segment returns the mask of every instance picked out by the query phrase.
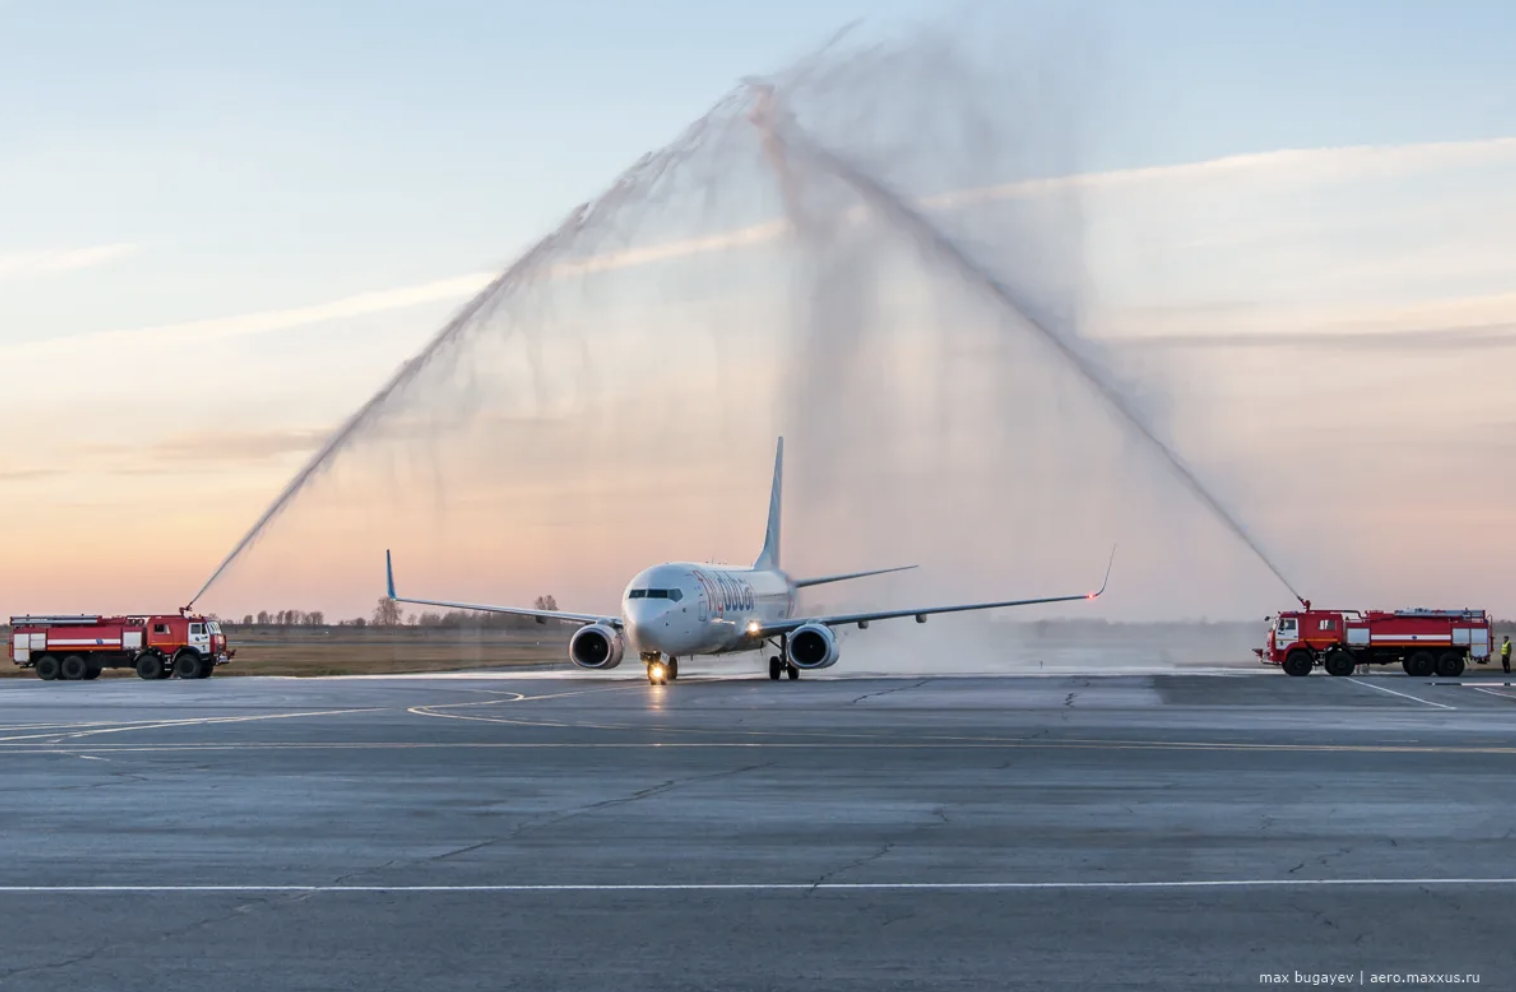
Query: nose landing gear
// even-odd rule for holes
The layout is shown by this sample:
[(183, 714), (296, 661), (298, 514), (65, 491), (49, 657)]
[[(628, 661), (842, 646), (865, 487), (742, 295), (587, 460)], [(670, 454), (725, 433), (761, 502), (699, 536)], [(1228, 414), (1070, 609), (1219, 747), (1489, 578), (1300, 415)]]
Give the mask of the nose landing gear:
[(666, 662), (656, 659), (648, 661), (647, 668), (649, 682), (653, 685), (661, 685), (678, 679), (678, 659), (671, 656)]

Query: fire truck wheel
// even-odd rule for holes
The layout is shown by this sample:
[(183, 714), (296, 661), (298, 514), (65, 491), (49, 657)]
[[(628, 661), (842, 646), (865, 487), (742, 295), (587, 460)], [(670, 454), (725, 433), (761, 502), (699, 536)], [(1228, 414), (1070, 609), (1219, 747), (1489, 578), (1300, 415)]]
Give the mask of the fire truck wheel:
[(1337, 649), (1330, 652), (1325, 661), (1325, 669), (1329, 675), (1339, 677), (1350, 676), (1353, 672), (1355, 665), (1353, 657), (1345, 650)]
[(1301, 677), (1310, 675), (1314, 664), (1312, 657), (1308, 652), (1298, 650), (1288, 653), (1283, 665), (1284, 670), (1289, 676)]
[(174, 661), (173, 673), (182, 679), (192, 679), (198, 677), (201, 661), (199, 655), (186, 651), (179, 654)]
[(75, 655), (64, 657), (61, 665), (60, 674), (63, 679), (73, 681), (83, 680), (87, 674), (89, 666), (82, 657)]
[(50, 655), (43, 655), (35, 662), (34, 669), (39, 678), (46, 681), (57, 680), (59, 673), (60, 665), (58, 659)]
[(1463, 674), (1466, 666), (1462, 655), (1450, 651), (1442, 654), (1437, 660), (1436, 671), (1440, 677), (1449, 678), (1456, 678)]
[(1414, 677), (1423, 678), (1432, 676), (1435, 671), (1435, 660), (1430, 652), (1422, 651), (1412, 654), (1407, 663), (1408, 674)]
[(154, 680), (160, 678), (164, 668), (163, 659), (155, 654), (143, 654), (137, 660), (135, 668), (140, 679), (147, 680)]

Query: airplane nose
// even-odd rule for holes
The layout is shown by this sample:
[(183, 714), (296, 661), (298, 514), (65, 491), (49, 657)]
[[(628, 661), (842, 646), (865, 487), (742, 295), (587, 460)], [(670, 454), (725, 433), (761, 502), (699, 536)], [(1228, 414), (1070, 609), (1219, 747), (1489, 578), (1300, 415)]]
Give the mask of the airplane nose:
[(646, 602), (635, 602), (628, 604), (626, 611), (626, 633), (630, 643), (640, 651), (649, 651), (649, 636), (655, 629), (656, 610), (651, 609)]
[(640, 652), (663, 651), (670, 624), (668, 604), (662, 603), (634, 602), (627, 605), (626, 614), (626, 632), (629, 640)]
[(628, 616), (625, 623), (625, 636), (631, 647), (636, 651), (640, 653), (647, 650), (644, 641), (644, 632), (642, 626), (632, 617)]

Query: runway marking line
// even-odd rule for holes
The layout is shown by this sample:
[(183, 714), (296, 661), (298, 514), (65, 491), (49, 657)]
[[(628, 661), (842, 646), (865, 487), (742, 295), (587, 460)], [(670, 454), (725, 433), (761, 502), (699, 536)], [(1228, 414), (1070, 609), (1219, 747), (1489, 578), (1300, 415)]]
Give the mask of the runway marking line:
[[(808, 730), (784, 731), (740, 730), (718, 727), (676, 727), (654, 724), (554, 721), (532, 718), (464, 714), (438, 711), (466, 707), (482, 707), (508, 702), (529, 702), (554, 696), (527, 697), (513, 692), (514, 699), (502, 698), (490, 700), (411, 707), (407, 712), (419, 716), (526, 727), (671, 734), (703, 734), (750, 738), (784, 737), (823, 740), (831, 747), (864, 746), (926, 746), (930, 744), (1012, 746), (1036, 746), (1026, 739), (976, 736), (971, 737), (924, 734), (919, 744), (894, 745), (890, 744), (864, 745), (836, 742), (893, 740), (892, 735)], [(1097, 740), (1075, 738), (1052, 742), (1049, 746), (1063, 747), (1084, 746), (1107, 748), (1234, 749), (1340, 751), (1389, 751), (1389, 747), (1356, 745), (1330, 746), (1303, 744), (1253, 744), (1242, 742), (1216, 742)], [(711, 742), (692, 744), (639, 742), (617, 746), (722, 746)], [(1455, 709), (1450, 706), (1409, 696), (1405, 698), (1443, 709)], [(1450, 748), (1435, 754), (1480, 750), (1476, 748)], [(787, 744), (730, 745), (733, 746), (792, 746)], [(553, 746), (546, 742), (535, 746)]]
[(746, 883), (622, 883), (403, 885), (168, 885), (22, 885), (0, 886), (0, 895), (93, 895), (166, 893), (199, 894), (296, 893), (311, 894), (491, 894), (640, 892), (726, 892), (899, 891), (986, 892), (1102, 890), (1231, 889), (1338, 887), (1438, 887), (1516, 886), (1516, 877), (1486, 878), (1257, 879), (1083, 881), (898, 882)]
[(0, 744), (8, 744), (45, 739), (73, 739), (108, 734), (182, 727), (218, 725), (224, 724), (378, 712), (386, 711), (389, 707), (372, 707), (317, 711), (305, 711), (250, 715), (125, 722), (117, 724), (109, 724), (93, 729), (56, 729), (46, 732), (4, 737), (0, 737)]
[[(456, 749), (539, 750), (740, 749), (816, 749), (814, 741), (791, 741), (475, 742), (293, 742), (286, 741), (190, 742), (154, 744), (82, 744), (74, 747), (60, 742), (0, 744), (0, 753), (80, 756), (84, 753), (169, 753), (178, 751), (263, 750), (439, 750)], [(1455, 745), (1451, 746), (1368, 744), (1310, 744), (1182, 741), (1012, 740), (993, 741), (969, 739), (961, 741), (932, 740), (917, 742), (880, 741), (870, 742), (829, 742), (827, 747), (843, 750), (953, 750), (1140, 750), (1332, 753), (1378, 753), (1516, 755), (1516, 746)]]
[(1455, 710), (1457, 707), (1432, 701), (1381, 686), (1352, 677), (1348, 677), (1346, 681), (1382, 692), (1413, 701), (1424, 705), (1446, 710)]

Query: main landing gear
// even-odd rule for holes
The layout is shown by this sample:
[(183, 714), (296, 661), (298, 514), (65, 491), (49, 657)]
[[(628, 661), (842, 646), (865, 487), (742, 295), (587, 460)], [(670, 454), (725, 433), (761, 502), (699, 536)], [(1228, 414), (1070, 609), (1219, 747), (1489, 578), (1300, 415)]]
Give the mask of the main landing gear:
[(787, 673), (789, 680), (795, 680), (799, 678), (800, 673), (798, 668), (792, 665), (786, 664), (780, 656), (771, 656), (769, 660), (769, 679), (774, 680), (779, 680), (782, 673)]
[(670, 656), (666, 662), (656, 658), (647, 662), (647, 672), (650, 685), (661, 685), (678, 679), (678, 658)]

